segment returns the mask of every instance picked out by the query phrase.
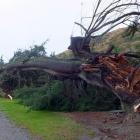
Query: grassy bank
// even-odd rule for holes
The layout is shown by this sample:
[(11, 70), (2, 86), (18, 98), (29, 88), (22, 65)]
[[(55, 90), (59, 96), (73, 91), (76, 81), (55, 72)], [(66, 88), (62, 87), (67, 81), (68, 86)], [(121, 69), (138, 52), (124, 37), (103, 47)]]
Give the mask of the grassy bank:
[(18, 126), (22, 127), (27, 128), (32, 135), (36, 135), (41, 136), (42, 139), (45, 140), (77, 140), (79, 136), (83, 134), (84, 129), (81, 125), (76, 123), (72, 120), (62, 113), (57, 112), (39, 111), (29, 111), (29, 109), (28, 108), (18, 104), (16, 101), (11, 101), (4, 99), (0, 99), (0, 110), (5, 113), (7, 117), (14, 121)]

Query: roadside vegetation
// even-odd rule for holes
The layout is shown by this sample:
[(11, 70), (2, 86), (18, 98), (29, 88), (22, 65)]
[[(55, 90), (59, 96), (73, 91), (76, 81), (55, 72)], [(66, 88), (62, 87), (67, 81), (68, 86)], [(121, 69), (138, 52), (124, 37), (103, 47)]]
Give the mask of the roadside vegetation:
[[(32, 135), (34, 136), (38, 136), (44, 140), (77, 140), (82, 134), (87, 132), (82, 125), (78, 124), (72, 120), (67, 116), (63, 113), (46, 111), (37, 111), (29, 110), (29, 108), (18, 104), (17, 101), (11, 101), (4, 99), (0, 99), (0, 111), (4, 112), (9, 119), (14, 121), (17, 125), (23, 128), (27, 128)], [(94, 132), (90, 132), (91, 135), (94, 135)]]

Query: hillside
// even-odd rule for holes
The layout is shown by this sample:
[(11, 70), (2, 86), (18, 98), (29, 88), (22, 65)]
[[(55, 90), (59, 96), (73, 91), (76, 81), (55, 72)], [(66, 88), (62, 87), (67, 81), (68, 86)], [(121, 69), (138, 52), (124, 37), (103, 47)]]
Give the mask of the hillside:
[[(102, 41), (101, 41), (97, 43), (93, 43), (95, 42), (91, 41), (91, 50), (94, 51), (104, 51), (108, 48), (109, 44), (111, 44), (115, 45), (115, 47), (114, 51), (117, 52), (125, 51), (138, 52), (140, 51), (140, 32), (136, 32), (133, 38), (127, 37), (129, 36), (124, 36), (126, 29), (127, 28), (121, 28), (116, 30), (115, 30), (109, 33), (102, 38)], [(59, 54), (58, 57), (61, 58), (72, 58), (73, 56), (72, 52), (69, 50), (68, 50), (64, 51), (65, 52)]]
[(130, 51), (135, 52), (140, 51), (140, 32), (136, 32), (134, 36), (134, 37), (125, 36), (126, 28), (122, 28), (118, 29), (109, 33), (103, 37), (102, 41), (99, 43), (94, 44), (94, 47), (92, 43), (90, 44), (92, 44), (91, 48), (93, 49), (91, 50), (102, 51), (106, 50), (109, 45), (110, 44), (111, 44), (115, 45), (116, 49), (115, 47), (115, 51), (117, 51), (117, 52), (125, 50), (126, 51)]

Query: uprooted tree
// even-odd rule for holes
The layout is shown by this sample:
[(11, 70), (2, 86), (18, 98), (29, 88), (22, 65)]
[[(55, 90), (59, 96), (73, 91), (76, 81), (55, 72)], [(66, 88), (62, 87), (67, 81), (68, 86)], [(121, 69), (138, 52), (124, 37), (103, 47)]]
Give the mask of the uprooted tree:
[(140, 56), (131, 52), (125, 52), (118, 54), (112, 52), (114, 46), (109, 46), (107, 52), (91, 52), (90, 47), (90, 41), (96, 42), (100, 42), (103, 36), (113, 29), (121, 25), (128, 25), (127, 31), (128, 35), (133, 36), (139, 28), (139, 23), (140, 11), (139, 13), (140, 3), (136, 0), (129, 0), (125, 2), (121, 0), (114, 0), (108, 5), (100, 10), (103, 0), (98, 0), (94, 10), (93, 11), (93, 15), (90, 24), (87, 28), (80, 24), (76, 23), (79, 26), (85, 31), (85, 37), (71, 37), (71, 44), (69, 48), (73, 53), (76, 59), (63, 59), (51, 58), (47, 57), (43, 60), (39, 58), (33, 61), (31, 55), (22, 63), (6, 64), (0, 68), (0, 73), (8, 73), (11, 75), (17, 74), (21, 71), (40, 70), (44, 71), (59, 78), (74, 79), (81, 79), (85, 81), (89, 84), (107, 88), (113, 92), (120, 99), (122, 106), (126, 109), (132, 110), (136, 112), (139, 110), (140, 102), (140, 66), (133, 66), (129, 64), (127, 58), (135, 58), (139, 60)]

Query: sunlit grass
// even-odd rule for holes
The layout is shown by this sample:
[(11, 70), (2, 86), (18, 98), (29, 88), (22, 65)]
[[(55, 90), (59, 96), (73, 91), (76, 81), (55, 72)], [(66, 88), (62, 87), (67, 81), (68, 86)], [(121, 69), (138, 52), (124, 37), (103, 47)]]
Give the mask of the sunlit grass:
[(57, 112), (41, 111), (28, 111), (30, 110), (26, 107), (22, 105), (20, 105), (15, 101), (11, 101), (4, 99), (0, 99), (0, 110), (5, 113), (7, 117), (11, 120), (13, 120), (18, 126), (27, 128), (32, 135), (42, 136), (40, 137), (44, 140), (78, 140), (78, 137), (83, 134), (84, 130), (83, 126), (82, 126), (79, 124), (78, 124), (66, 116), (62, 113)]

